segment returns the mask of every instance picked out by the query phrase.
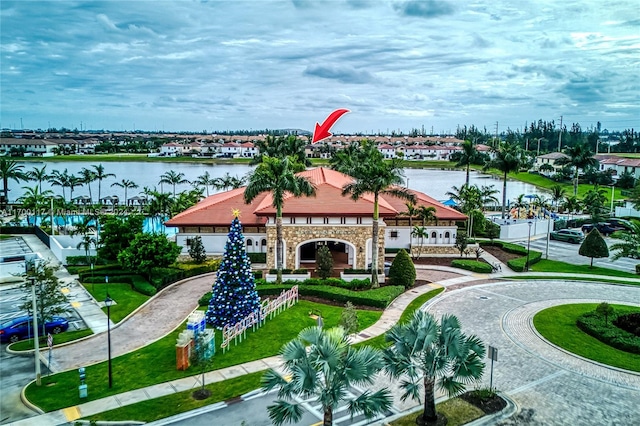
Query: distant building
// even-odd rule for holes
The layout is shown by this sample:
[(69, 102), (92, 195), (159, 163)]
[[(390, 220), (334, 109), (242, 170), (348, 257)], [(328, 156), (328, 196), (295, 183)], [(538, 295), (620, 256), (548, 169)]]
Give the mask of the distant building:
[[(564, 158), (568, 159), (570, 157), (565, 154), (560, 152), (553, 152), (538, 156), (537, 155), (534, 165), (535, 170), (540, 172), (541, 174), (549, 176), (554, 174), (560, 171), (564, 167), (555, 163), (559, 159)], [(553, 167), (553, 171), (548, 171), (540, 170), (540, 166), (547, 164)]]

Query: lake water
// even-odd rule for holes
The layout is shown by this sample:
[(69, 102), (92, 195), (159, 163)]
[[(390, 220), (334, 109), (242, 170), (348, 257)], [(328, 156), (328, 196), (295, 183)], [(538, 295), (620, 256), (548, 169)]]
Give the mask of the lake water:
[[(101, 186), (101, 196), (116, 195), (124, 201), (124, 189), (110, 186), (115, 182), (119, 182), (123, 179), (134, 181), (140, 188), (128, 190), (127, 194), (129, 198), (138, 194), (146, 187), (161, 189), (159, 182), (161, 175), (172, 170), (178, 173), (183, 173), (186, 179), (192, 182), (207, 171), (214, 178), (221, 177), (228, 173), (233, 176), (243, 177), (253, 170), (254, 166), (239, 164), (207, 164), (150, 162), (102, 162), (106, 172), (117, 175), (103, 180)], [(438, 200), (447, 200), (446, 192), (451, 191), (452, 186), (460, 187), (465, 181), (465, 172), (457, 170), (415, 169), (407, 168), (405, 172), (409, 187), (422, 192)], [(66, 168), (70, 174), (78, 174), (82, 168), (89, 168), (96, 163), (90, 161), (84, 162), (46, 161), (37, 163), (31, 162), (23, 162), (25, 172), (31, 171), (35, 167), (46, 165), (46, 171), (50, 174), (54, 169), (63, 172)], [(509, 181), (507, 187), (507, 198), (511, 200), (522, 194), (545, 194), (533, 185), (517, 181)], [(470, 183), (480, 185), (494, 185), (499, 192), (496, 196), (501, 202), (502, 182), (499, 178), (473, 171), (470, 176)], [(22, 195), (24, 186), (34, 187), (38, 182), (22, 182), (9, 181), (9, 201), (13, 202)], [(74, 196), (89, 195), (89, 189), (85, 186), (74, 188)], [(62, 195), (62, 187), (53, 187), (48, 183), (43, 183), (43, 189), (50, 189), (57, 195)], [(98, 181), (91, 183), (92, 198), (97, 199), (98, 189)], [(190, 184), (176, 185), (176, 191), (192, 189)], [(171, 185), (164, 184), (162, 189), (166, 192), (172, 192)], [(221, 192), (210, 187), (210, 194)], [(65, 196), (69, 197), (69, 191), (67, 187)]]

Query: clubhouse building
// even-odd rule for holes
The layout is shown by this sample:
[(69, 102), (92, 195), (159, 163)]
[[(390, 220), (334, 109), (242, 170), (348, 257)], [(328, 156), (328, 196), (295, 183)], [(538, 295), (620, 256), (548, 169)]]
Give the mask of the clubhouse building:
[[(328, 245), (336, 263), (348, 268), (365, 269), (372, 259), (372, 221), (374, 200), (372, 194), (367, 194), (356, 200), (342, 194), (342, 188), (353, 179), (349, 176), (327, 168), (319, 167), (299, 173), (310, 181), (316, 189), (316, 195), (311, 197), (294, 197), (286, 194), (283, 209), (283, 267), (290, 269), (304, 268), (306, 264), (314, 263), (317, 249), (321, 245)], [(200, 235), (207, 254), (223, 254), (234, 210), (239, 210), (247, 252), (257, 252), (266, 253), (267, 268), (275, 268), (276, 214), (271, 194), (267, 192), (261, 194), (250, 204), (244, 204), (244, 187), (209, 196), (194, 206), (168, 220), (164, 225), (178, 228), (176, 242), (183, 247), (183, 254), (187, 254), (193, 238)], [(407, 209), (406, 201), (387, 194), (381, 194), (379, 198), (379, 265), (384, 261), (385, 248), (407, 249), (411, 246), (422, 253), (456, 253), (454, 246), (459, 222), (465, 222), (468, 217), (452, 208), (448, 207), (421, 192), (410, 190), (416, 196), (416, 206), (434, 207), (437, 220), (423, 224), (426, 232), (420, 237), (412, 236), (411, 226), (423, 226), (422, 220), (417, 217), (410, 218), (404, 213)]]

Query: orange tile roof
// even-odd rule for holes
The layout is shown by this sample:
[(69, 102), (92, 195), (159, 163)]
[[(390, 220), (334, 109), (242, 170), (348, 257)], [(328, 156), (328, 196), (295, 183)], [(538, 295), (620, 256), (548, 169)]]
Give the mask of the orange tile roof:
[[(298, 173), (307, 178), (316, 188), (316, 197), (294, 197), (287, 193), (283, 209), (283, 216), (355, 216), (368, 217), (373, 214), (374, 194), (366, 194), (357, 200), (342, 195), (342, 188), (352, 181), (352, 177), (327, 168), (319, 167)], [(175, 216), (164, 224), (168, 226), (227, 226), (233, 218), (232, 209), (241, 210), (241, 220), (244, 225), (264, 225), (266, 218), (275, 216), (275, 209), (272, 204), (272, 197), (270, 193), (261, 194), (249, 205), (244, 204), (244, 187), (209, 196), (196, 205)], [(417, 205), (435, 206), (437, 218), (444, 220), (465, 220), (466, 216), (452, 208), (445, 206), (434, 199), (421, 192), (410, 190), (417, 198)], [(379, 213), (381, 217), (393, 217), (406, 210), (405, 201), (383, 193), (379, 198)]]

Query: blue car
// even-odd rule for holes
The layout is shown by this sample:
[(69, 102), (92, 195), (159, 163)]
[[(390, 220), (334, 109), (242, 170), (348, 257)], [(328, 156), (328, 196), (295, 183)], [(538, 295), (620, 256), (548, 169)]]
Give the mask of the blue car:
[[(23, 316), (11, 320), (2, 324), (0, 327), (0, 342), (16, 342), (23, 339), (31, 338), (33, 335), (33, 318), (30, 316)], [(45, 333), (57, 334), (67, 330), (69, 326), (68, 320), (66, 318), (58, 316), (54, 316), (51, 320), (45, 323)], [(38, 326), (40, 333), (42, 328)]]

